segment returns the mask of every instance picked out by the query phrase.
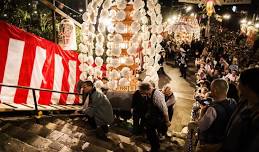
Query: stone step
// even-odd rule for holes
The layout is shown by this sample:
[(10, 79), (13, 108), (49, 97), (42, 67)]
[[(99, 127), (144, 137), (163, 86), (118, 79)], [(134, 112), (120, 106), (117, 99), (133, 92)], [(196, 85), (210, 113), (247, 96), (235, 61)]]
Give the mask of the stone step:
[(3, 152), (17, 152), (18, 149), (19, 151), (20, 152), (39, 152), (41, 151), (36, 148), (30, 145), (19, 140), (12, 137), (5, 133), (1, 133), (0, 131), (0, 151)]
[[(125, 147), (127, 147), (128, 151), (144, 151), (139, 149), (141, 149), (141, 148), (135, 145), (133, 145), (129, 138), (126, 136), (129, 136), (129, 131), (127, 134), (124, 130), (124, 132), (126, 135), (125, 137), (125, 135), (118, 132), (112, 132), (112, 129), (108, 134), (108, 141), (105, 141), (97, 139), (95, 136), (87, 136), (86, 139), (88, 141), (91, 143), (94, 142), (93, 144), (97, 145), (101, 145), (105, 148), (109, 149), (109, 150), (118, 150), (117, 148), (125, 150)], [(64, 126), (68, 126), (68, 128), (72, 126), (73, 125), (69, 124), (71, 121), (71, 119), (64, 120), (60, 119), (57, 119), (52, 122), (60, 126), (62, 125)], [(79, 130), (82, 127), (78, 127)], [(120, 147), (123, 145), (124, 145), (124, 147)], [(114, 145), (116, 148), (114, 149)], [(86, 126), (88, 125), (86, 124), (85, 124)]]
[(46, 149), (52, 142), (49, 140), (34, 134), (25, 130), (25, 129), (18, 127), (17, 127), (13, 125), (10, 125), (1, 130), (2, 133), (5, 133), (12, 137), (22, 141), (32, 146), (38, 148), (36, 149), (42, 150)]
[[(101, 151), (105, 152), (110, 150), (108, 150), (103, 148), (92, 144), (83, 139), (82, 137), (90, 134), (89, 131), (87, 135), (80, 132), (74, 132), (73, 136), (69, 133), (70, 134), (66, 134), (65, 130), (61, 130), (63, 131), (61, 132), (57, 130), (53, 130), (58, 128), (56, 124), (52, 123), (49, 123), (45, 126), (44, 126), (40, 124), (28, 123), (28, 122), (23, 124), (19, 127), (23, 127), (23, 128), (28, 130), (33, 133), (41, 136), (45, 138), (49, 139), (53, 141), (53, 144), (49, 146), (51, 146), (51, 148), (62, 150), (62, 148), (67, 147), (68, 147), (76, 151), (82, 151), (83, 145), (87, 145), (84, 149), (83, 151), (90, 151), (96, 152)], [(68, 132), (73, 132), (70, 130), (68, 130)]]

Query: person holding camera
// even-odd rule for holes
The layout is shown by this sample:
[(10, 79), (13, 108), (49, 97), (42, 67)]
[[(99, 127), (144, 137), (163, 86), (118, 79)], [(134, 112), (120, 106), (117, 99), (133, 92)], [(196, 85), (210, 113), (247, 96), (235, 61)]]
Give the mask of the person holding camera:
[(193, 122), (188, 125), (193, 128), (194, 125), (197, 125), (199, 130), (199, 141), (196, 150), (198, 152), (214, 152), (218, 151), (221, 147), (224, 137), (225, 130), (228, 122), (236, 106), (236, 103), (234, 99), (228, 99), (227, 96), (228, 89), (229, 87), (227, 82), (223, 79), (215, 79), (211, 84), (211, 95), (213, 99), (213, 101), (210, 105), (204, 104), (200, 104), (201, 106), (201, 114), (200, 118), (197, 122)]

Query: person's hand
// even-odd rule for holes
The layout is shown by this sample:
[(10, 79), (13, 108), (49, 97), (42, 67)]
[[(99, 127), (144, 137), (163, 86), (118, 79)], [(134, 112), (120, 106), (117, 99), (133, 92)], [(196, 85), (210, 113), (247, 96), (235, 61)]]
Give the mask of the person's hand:
[(167, 127), (170, 127), (171, 126), (171, 122), (168, 120), (166, 123)]
[(80, 114), (78, 110), (77, 110), (72, 114), (76, 115)]

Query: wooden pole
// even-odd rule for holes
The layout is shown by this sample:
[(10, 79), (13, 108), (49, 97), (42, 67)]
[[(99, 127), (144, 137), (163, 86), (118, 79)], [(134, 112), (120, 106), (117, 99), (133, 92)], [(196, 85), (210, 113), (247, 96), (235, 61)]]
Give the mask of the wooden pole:
[(72, 18), (68, 15), (62, 11), (58, 8), (56, 7), (51, 3), (47, 0), (38, 0), (49, 8), (53, 10), (57, 13), (64, 17), (65, 18), (72, 20), (75, 24), (76, 25), (81, 28), (82, 27), (81, 23), (80, 23), (74, 19)]

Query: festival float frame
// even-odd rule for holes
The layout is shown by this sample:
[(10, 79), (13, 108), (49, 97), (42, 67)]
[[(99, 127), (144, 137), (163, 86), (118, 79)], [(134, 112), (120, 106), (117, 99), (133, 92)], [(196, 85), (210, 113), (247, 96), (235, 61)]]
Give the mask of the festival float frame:
[[(81, 41), (79, 45), (79, 60), (81, 64), (79, 68), (83, 72), (80, 76), (80, 80), (90, 80), (94, 82), (96, 88), (100, 88), (104, 86), (108, 87), (111, 91), (120, 91), (125, 92), (137, 90), (139, 73), (143, 68), (145, 74), (144, 81), (152, 80), (158, 87), (158, 82), (159, 78), (157, 72), (160, 67), (158, 63), (160, 57), (159, 53), (162, 49), (161, 43), (163, 39), (161, 34), (163, 31), (161, 9), (161, 7), (157, 0), (150, 0), (145, 3), (143, 0), (128, 1), (120, 0), (113, 1), (109, 0), (97, 0), (89, 3), (87, 10), (83, 15), (84, 24), (82, 24)], [(105, 84), (100, 80), (105, 77), (109, 80), (109, 81)]]

